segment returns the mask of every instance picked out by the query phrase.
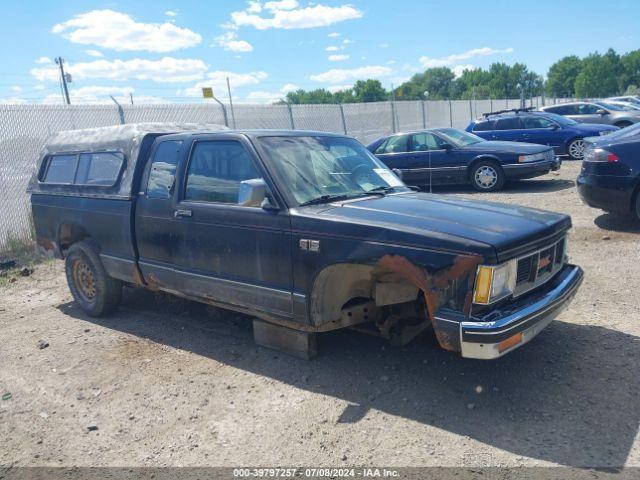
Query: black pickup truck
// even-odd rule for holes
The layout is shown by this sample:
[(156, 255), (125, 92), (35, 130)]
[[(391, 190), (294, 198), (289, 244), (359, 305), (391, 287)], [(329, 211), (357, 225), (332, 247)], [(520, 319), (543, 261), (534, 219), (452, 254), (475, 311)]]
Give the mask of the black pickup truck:
[(315, 354), (316, 333), (349, 327), (380, 335), (399, 345), (432, 328), (441, 347), (469, 358), (493, 359), (519, 347), (539, 333), (572, 299), (584, 276), (580, 268), (567, 263), (567, 232), (571, 225), (569, 216), (527, 208), (415, 192), (354, 139), (336, 134), (298, 131), (232, 131), (203, 126), (168, 124), (140, 124), (57, 133), (48, 141), (29, 186), (38, 246), (66, 260), (66, 277), (75, 300), (89, 316), (109, 314), (117, 308), (125, 285), (159, 290), (249, 314), (254, 319), (254, 336), (257, 343), (308, 358)]

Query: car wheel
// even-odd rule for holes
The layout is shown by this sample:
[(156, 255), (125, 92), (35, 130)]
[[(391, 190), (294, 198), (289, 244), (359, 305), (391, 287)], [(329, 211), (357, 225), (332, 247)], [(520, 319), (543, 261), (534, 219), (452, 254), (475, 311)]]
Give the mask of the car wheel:
[(96, 317), (108, 314), (114, 311), (120, 303), (122, 294), (122, 283), (107, 274), (95, 250), (87, 242), (77, 242), (71, 246), (67, 253), (65, 264), (66, 275), (69, 288), (76, 302), (84, 312), (91, 316)]
[(495, 162), (487, 160), (485, 161), (480, 161), (473, 166), (470, 175), (470, 179), (474, 188), (479, 191), (495, 191), (501, 189), (505, 182), (505, 176), (501, 167)]
[(640, 221), (640, 192), (636, 195), (635, 206), (635, 217), (637, 221)]
[(573, 140), (568, 146), (567, 149), (568, 154), (571, 158), (575, 160), (579, 160), (583, 159), (584, 155), (585, 143), (582, 138)]
[(624, 128), (629, 126), (633, 124), (630, 122), (623, 121), (615, 124), (613, 125), (619, 128)]

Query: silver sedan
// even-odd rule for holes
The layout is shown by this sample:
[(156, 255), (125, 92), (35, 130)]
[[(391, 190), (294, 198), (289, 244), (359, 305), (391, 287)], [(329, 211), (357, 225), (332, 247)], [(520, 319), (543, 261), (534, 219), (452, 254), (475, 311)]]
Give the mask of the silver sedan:
[(542, 107), (541, 106), (540, 110), (562, 115), (582, 123), (610, 124), (622, 128), (640, 122), (640, 111), (631, 109), (626, 111), (624, 107), (614, 105), (603, 101), (580, 101)]

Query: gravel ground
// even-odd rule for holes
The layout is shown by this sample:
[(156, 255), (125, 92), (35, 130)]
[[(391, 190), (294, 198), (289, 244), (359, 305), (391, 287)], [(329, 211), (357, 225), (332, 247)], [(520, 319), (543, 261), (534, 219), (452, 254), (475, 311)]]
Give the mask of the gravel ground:
[(465, 360), (437, 348), (434, 339), (424, 336), (403, 349), (393, 348), (381, 340), (350, 331), (333, 332), (319, 338), (320, 355), (312, 361), (301, 361), (254, 345), (247, 317), (148, 292), (127, 290), (122, 308), (111, 318), (90, 319), (72, 303), (60, 262), (40, 263), (33, 274), (0, 287), (0, 466), (307, 466), (386, 465), (395, 466), (556, 465), (605, 467), (640, 466), (640, 367), (640, 254), (637, 246), (640, 227), (580, 204), (573, 184), (580, 164), (567, 161), (559, 174), (514, 184), (499, 194), (477, 194), (464, 187), (443, 192), (571, 213), (575, 225), (570, 235), (570, 257), (586, 271), (586, 279), (572, 306), (531, 343), (500, 360), (488, 362)]

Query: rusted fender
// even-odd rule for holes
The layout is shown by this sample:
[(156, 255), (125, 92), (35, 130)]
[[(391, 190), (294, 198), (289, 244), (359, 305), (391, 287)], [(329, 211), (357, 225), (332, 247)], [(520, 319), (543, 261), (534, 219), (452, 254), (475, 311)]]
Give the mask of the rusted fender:
[(439, 302), (439, 297), (443, 291), (452, 281), (466, 276), (468, 280), (468, 292), (465, 299), (464, 314), (470, 313), (473, 288), (477, 267), (482, 260), (480, 256), (470, 255), (458, 255), (451, 266), (440, 271), (434, 275), (430, 275), (423, 267), (416, 265), (405, 257), (397, 255), (385, 255), (378, 262), (379, 266), (402, 277), (420, 289), (423, 293), (428, 317), (434, 329), (438, 342), (443, 349), (454, 352), (456, 343), (440, 325), (435, 316)]

